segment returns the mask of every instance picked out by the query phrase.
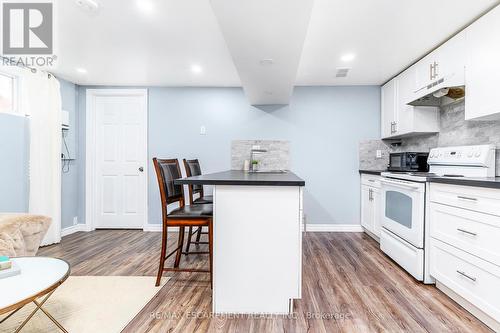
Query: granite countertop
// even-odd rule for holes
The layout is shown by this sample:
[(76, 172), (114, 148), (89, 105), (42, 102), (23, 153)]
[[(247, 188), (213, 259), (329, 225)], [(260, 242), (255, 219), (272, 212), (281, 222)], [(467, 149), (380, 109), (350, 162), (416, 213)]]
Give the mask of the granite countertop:
[(377, 175), (381, 175), (382, 172), (387, 172), (387, 170), (383, 169), (385, 170), (370, 170), (360, 169), (359, 172), (361, 174), (368, 174)]
[(231, 170), (227, 171), (178, 179), (174, 181), (175, 184), (190, 185), (240, 185), (263, 186), (305, 186), (305, 181), (290, 171), (287, 171), (283, 173), (263, 172), (251, 173), (241, 170)]
[(471, 186), (479, 187), (492, 188), (500, 189), (500, 177), (479, 178), (467, 177), (436, 177), (428, 179), (430, 183), (439, 183), (456, 185)]

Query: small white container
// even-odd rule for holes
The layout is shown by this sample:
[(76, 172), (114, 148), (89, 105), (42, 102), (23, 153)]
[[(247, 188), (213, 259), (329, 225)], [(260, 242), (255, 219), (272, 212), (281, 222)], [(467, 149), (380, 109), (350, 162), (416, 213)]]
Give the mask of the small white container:
[(243, 170), (245, 171), (249, 171), (250, 167), (250, 162), (249, 160), (245, 160), (244, 163)]

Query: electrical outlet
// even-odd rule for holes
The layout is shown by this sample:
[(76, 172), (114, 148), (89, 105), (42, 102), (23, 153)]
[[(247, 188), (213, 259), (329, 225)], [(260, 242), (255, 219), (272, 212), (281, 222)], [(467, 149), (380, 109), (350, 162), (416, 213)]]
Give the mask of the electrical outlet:
[(376, 150), (376, 158), (382, 158), (382, 150)]
[(260, 148), (261, 150), (260, 145), (253, 145), (252, 148), (254, 150), (260, 150)]
[(202, 125), (200, 128), (200, 135), (206, 135), (206, 127)]
[(77, 225), (78, 223), (78, 218), (79, 217), (75, 216), (73, 218), (73, 225)]

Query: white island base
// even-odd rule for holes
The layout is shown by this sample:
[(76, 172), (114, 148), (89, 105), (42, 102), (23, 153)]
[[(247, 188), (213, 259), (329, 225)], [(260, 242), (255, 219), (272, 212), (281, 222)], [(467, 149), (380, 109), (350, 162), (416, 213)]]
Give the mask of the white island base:
[(214, 190), (214, 245), (213, 282), (213, 312), (217, 314), (290, 314), (293, 310), (293, 299), (301, 298), (302, 252), (302, 236), (301, 231), (303, 186), (279, 186), (215, 185)]

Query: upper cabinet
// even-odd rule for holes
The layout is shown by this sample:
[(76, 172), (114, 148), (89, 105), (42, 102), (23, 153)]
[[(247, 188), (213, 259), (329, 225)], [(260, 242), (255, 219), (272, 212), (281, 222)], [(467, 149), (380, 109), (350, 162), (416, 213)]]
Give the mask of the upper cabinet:
[(499, 91), (500, 83), (500, 7), (498, 6), (485, 15), (466, 29), (466, 40), (467, 44), (466, 53), (466, 86), (465, 109), (465, 119), (489, 120), (500, 119), (500, 101), (497, 95)]
[(460, 32), (438, 48), (414, 65), (416, 74), (416, 83), (414, 93), (414, 100), (427, 95), (441, 88), (464, 85), (465, 65), (466, 39), (465, 32)]
[(398, 138), (412, 135), (439, 132), (439, 109), (436, 107), (417, 107), (408, 105), (414, 98), (414, 90), (416, 79), (416, 67), (414, 65), (389, 82), (381, 88), (381, 125), (382, 131), (381, 135), (383, 139), (394, 138)]
[(393, 136), (395, 132), (395, 125), (397, 122), (397, 96), (398, 98), (397, 89), (397, 79), (395, 78), (390, 81), (381, 88), (381, 110), (382, 108), (381, 117), (382, 138)]

